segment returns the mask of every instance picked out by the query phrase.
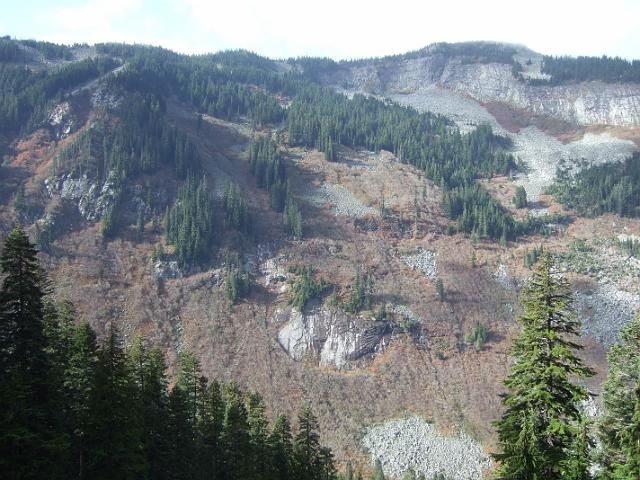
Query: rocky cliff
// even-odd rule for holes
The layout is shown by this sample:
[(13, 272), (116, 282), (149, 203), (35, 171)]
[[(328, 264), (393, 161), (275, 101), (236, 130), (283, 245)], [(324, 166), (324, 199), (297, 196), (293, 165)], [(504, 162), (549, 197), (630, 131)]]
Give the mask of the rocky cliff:
[[(628, 127), (640, 127), (640, 84), (620, 83), (587, 82), (575, 84), (550, 86), (531, 85), (514, 77), (510, 65), (502, 63), (472, 63), (454, 56), (431, 52), (427, 48), (422, 57), (405, 59), (393, 58), (358, 62), (353, 64), (345, 64), (336, 72), (325, 77), (325, 81), (346, 89), (386, 96), (390, 95), (415, 93), (435, 85), (483, 103), (500, 102), (517, 109), (541, 116), (551, 116), (579, 125), (614, 125)], [(519, 46), (514, 58), (526, 67), (524, 75), (529, 78), (545, 78), (540, 71), (541, 55)]]

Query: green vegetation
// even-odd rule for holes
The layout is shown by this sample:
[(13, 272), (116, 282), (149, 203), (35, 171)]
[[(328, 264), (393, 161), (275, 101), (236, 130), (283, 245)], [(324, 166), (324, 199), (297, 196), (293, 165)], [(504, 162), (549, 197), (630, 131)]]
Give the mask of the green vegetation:
[(608, 355), (609, 373), (603, 385), (602, 398), (603, 412), (597, 423), (597, 433), (601, 446), (596, 453), (597, 462), (603, 467), (603, 478), (610, 478), (618, 480), (630, 480), (640, 478), (640, 315), (626, 325), (620, 335), (621, 343), (612, 347)]
[(466, 342), (474, 345), (477, 352), (478, 351), (482, 351), (487, 340), (487, 329), (486, 325), (479, 321), (475, 322), (473, 333), (466, 338)]
[(640, 258), (640, 241), (633, 238), (628, 238), (625, 240), (617, 240), (617, 244), (620, 249), (626, 254), (631, 257)]
[(227, 255), (225, 263), (224, 274), (225, 290), (228, 298), (232, 304), (236, 304), (239, 299), (248, 295), (251, 289), (251, 281), (248, 274), (245, 271), (240, 256), (237, 254)]
[(527, 207), (528, 204), (526, 191), (524, 187), (522, 186), (518, 186), (516, 190), (516, 193), (513, 199), (513, 202), (516, 208), (518, 208), (518, 209)]
[(589, 216), (595, 216), (607, 213), (615, 213), (622, 216), (631, 217), (636, 217), (640, 215), (640, 154), (636, 154), (622, 162), (590, 166), (572, 175), (569, 168), (559, 168), (556, 182), (549, 190), (558, 201), (576, 210), (580, 215)]
[(440, 302), (444, 302), (446, 298), (446, 293), (445, 289), (444, 284), (441, 278), (436, 279), (436, 291), (438, 299)]
[(252, 171), (258, 186), (265, 189), (269, 194), (272, 208), (279, 212), (283, 212), (283, 220), (287, 234), (296, 239), (302, 238), (303, 232), (303, 223), (302, 214), (295, 198), (289, 186), (285, 167), (282, 158), (275, 143), (267, 138), (261, 137), (252, 141), (249, 151), (249, 158)]
[(313, 298), (321, 296), (328, 291), (331, 285), (323, 279), (316, 280), (315, 276), (315, 272), (312, 266), (303, 266), (289, 268), (289, 272), (296, 275), (295, 279), (291, 282), (291, 295), (289, 299), (289, 305), (291, 305), (302, 313), (308, 301)]
[(524, 253), (524, 266), (530, 269), (536, 264), (539, 259), (543, 254), (545, 250), (543, 245), (540, 245), (537, 247), (534, 246), (532, 250), (530, 250), (525, 246)]
[(138, 337), (127, 351), (121, 347), (114, 328), (110, 328), (104, 342), (98, 344), (94, 330), (86, 324), (76, 325), (73, 306), (68, 302), (53, 303), (45, 296), (47, 283), (36, 259), (36, 252), (23, 231), (17, 228), (8, 236), (0, 258), (3, 277), (0, 299), (0, 466), (4, 478), (95, 479), (99, 480), (126, 479), (211, 479), (246, 480), (289, 479), (330, 480), (336, 477), (332, 452), (319, 443), (318, 422), (307, 404), (298, 413), (297, 428), (294, 434), (286, 417), (281, 414), (271, 428), (265, 414), (266, 408), (259, 394), (242, 392), (236, 384), (208, 380), (202, 373), (197, 359), (186, 351), (180, 355), (175, 384), (170, 389), (163, 354)]
[(179, 191), (175, 204), (167, 210), (165, 221), (165, 230), (168, 243), (175, 244), (175, 252), (181, 266), (193, 265), (208, 259), (212, 250), (212, 246), (216, 233), (213, 216), (214, 204), (208, 190), (206, 177), (197, 178), (190, 175)]
[[(115, 61), (108, 57), (99, 57), (95, 59), (89, 59), (71, 63), (51, 72), (39, 71), (34, 71), (23, 65), (16, 65), (0, 63), (0, 134), (8, 136), (31, 132), (43, 124), (47, 116), (47, 111), (53, 102), (61, 100), (64, 93), (81, 84), (95, 78), (113, 69), (117, 65)], [(0, 54), (2, 48), (0, 44)]]
[(362, 310), (370, 310), (372, 306), (372, 302), (374, 283), (372, 275), (366, 273), (363, 275), (359, 266), (356, 270), (356, 274), (352, 290), (342, 306), (345, 311), (354, 314), (358, 313)]
[(269, 194), (272, 208), (278, 212), (282, 212), (286, 206), (287, 194), (287, 178), (284, 163), (275, 143), (267, 138), (261, 137), (251, 143), (249, 151), (249, 159), (252, 171), (258, 186), (266, 190)]
[(252, 236), (254, 222), (248, 206), (245, 200), (240, 193), (240, 187), (234, 183), (227, 183), (222, 198), (222, 208), (225, 218), (225, 227), (234, 229), (248, 236)]
[(493, 456), (499, 463), (497, 479), (532, 479), (589, 478), (588, 465), (581, 434), (583, 419), (577, 403), (588, 398), (587, 388), (575, 383), (575, 379), (591, 376), (594, 372), (585, 366), (574, 352), (583, 348), (572, 340), (580, 334), (580, 324), (573, 312), (573, 302), (567, 281), (553, 274), (550, 254), (544, 254), (535, 267), (532, 279), (520, 298), (525, 312), (519, 319), (522, 329), (511, 349), (516, 361), (504, 383), (509, 392), (503, 396), (504, 414), (496, 423), (500, 452)]
[(180, 178), (186, 178), (187, 174), (197, 172), (200, 167), (200, 160), (195, 147), (185, 134), (168, 125), (164, 117), (164, 105), (161, 99), (152, 93), (135, 93), (126, 96), (117, 112), (120, 121), (114, 124), (106, 119), (99, 120), (81, 134), (78, 139), (70, 144), (55, 158), (54, 171), (61, 173), (72, 173), (78, 175), (87, 175), (98, 180), (103, 180), (110, 174), (121, 180), (145, 173), (154, 173), (163, 165), (171, 167)]
[(609, 57), (604, 55), (600, 57), (592, 57), (584, 56), (574, 57), (562, 56), (558, 57), (550, 56), (543, 56), (542, 72), (551, 75), (550, 83), (555, 84), (598, 80), (606, 82), (640, 82), (640, 60), (629, 61), (619, 57)]

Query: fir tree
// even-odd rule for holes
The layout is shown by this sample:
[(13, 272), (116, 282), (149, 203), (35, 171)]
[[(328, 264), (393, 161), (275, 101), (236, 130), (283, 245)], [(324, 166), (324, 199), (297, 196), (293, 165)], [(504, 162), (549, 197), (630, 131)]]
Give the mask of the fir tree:
[(268, 440), (272, 453), (273, 471), (275, 480), (286, 480), (290, 478), (292, 473), (293, 451), (291, 428), (286, 416), (280, 415), (277, 419)]
[(580, 334), (580, 325), (573, 312), (573, 304), (566, 280), (553, 273), (553, 267), (550, 255), (546, 253), (535, 267), (532, 280), (520, 298), (525, 312), (519, 319), (522, 329), (511, 350), (516, 362), (504, 383), (509, 392), (502, 397), (506, 412), (496, 424), (501, 452), (493, 456), (500, 462), (496, 478), (505, 479), (562, 479), (562, 467), (570, 458), (582, 417), (576, 403), (589, 397), (584, 387), (572, 383), (572, 379), (590, 376), (594, 373), (583, 364), (574, 352), (583, 348), (569, 339)]
[(0, 293), (0, 373), (2, 380), (0, 387), (0, 469), (7, 478), (36, 478), (41, 471), (48, 471), (52, 478), (59, 476), (57, 456), (66, 450), (67, 442), (62, 432), (61, 419), (55, 410), (57, 391), (43, 320), (43, 299), (46, 289), (45, 277), (38, 263), (35, 248), (21, 227), (17, 227), (8, 235), (0, 256), (0, 267), (4, 276)]
[(608, 355), (609, 370), (607, 378), (603, 385), (602, 394), (603, 413), (598, 420), (598, 435), (601, 447), (597, 453), (596, 458), (603, 470), (603, 478), (614, 478), (616, 474), (623, 471), (625, 465), (636, 463), (636, 458), (627, 456), (633, 448), (633, 433), (629, 436), (628, 432), (633, 432), (634, 420), (637, 429), (636, 411), (638, 407), (638, 389), (640, 385), (640, 314), (624, 327), (620, 335), (621, 341), (618, 345), (613, 345)]

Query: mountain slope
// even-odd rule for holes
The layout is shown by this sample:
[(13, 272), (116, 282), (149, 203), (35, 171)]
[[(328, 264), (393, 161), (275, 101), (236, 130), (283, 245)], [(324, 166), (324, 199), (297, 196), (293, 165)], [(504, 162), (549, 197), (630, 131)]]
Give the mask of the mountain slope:
[[(511, 202), (518, 184), (549, 185), (560, 157), (604, 162), (626, 157), (636, 146), (611, 135), (620, 133), (614, 106), (638, 84), (527, 85), (513, 76), (511, 59), (532, 56), (532, 72), (541, 57), (522, 49), (440, 53), (436, 48), (397, 58), (341, 64), (305, 59), (279, 63), (244, 52), (228, 52), (202, 57), (186, 57), (161, 49), (110, 44), (71, 50), (53, 66), (34, 56), (2, 63), (35, 91), (87, 51), (109, 66), (91, 77), (70, 80), (60, 89), (35, 95), (3, 133), (5, 154), (0, 185), (0, 237), (20, 220), (40, 243), (42, 261), (57, 286), (55, 295), (73, 300), (80, 315), (102, 334), (110, 322), (118, 326), (127, 345), (139, 332), (163, 347), (171, 366), (184, 348), (198, 355), (209, 378), (239, 379), (243, 387), (262, 391), (271, 416), (294, 413), (304, 402), (312, 402), (328, 444), (342, 461), (370, 462), (360, 443), (368, 426), (394, 418), (416, 414), (433, 421), (441, 433), (465, 431), (489, 449), (494, 439), (490, 422), (499, 415), (499, 393), (509, 364), (508, 349), (514, 333), (518, 290), (529, 274), (523, 258), (541, 243), (555, 252), (579, 293), (579, 306), (586, 323), (587, 360), (602, 373), (605, 347), (638, 305), (638, 261), (626, 254), (616, 235), (640, 240), (640, 221), (611, 215), (583, 219), (537, 189), (532, 206), (517, 209)], [(163, 226), (169, 211), (189, 210), (188, 178), (206, 184), (209, 226), (190, 224), (171, 241)], [(556, 101), (571, 90), (595, 95), (609, 136), (585, 131), (570, 107)], [(302, 267), (313, 266), (313, 280), (331, 284), (301, 309), (290, 305), (291, 294), (303, 280)], [(250, 292), (233, 305), (227, 293), (234, 253), (253, 282)], [(262, 159), (276, 172), (271, 180), (259, 179), (249, 157), (258, 140), (273, 141), (275, 157)], [(452, 120), (360, 97), (349, 102), (313, 80), (343, 91), (386, 97), (441, 115), (452, 114)], [(236, 222), (224, 192), (228, 182), (237, 184), (253, 228)], [(285, 225), (290, 200), (302, 214), (303, 234), (298, 240)], [(625, 106), (624, 122), (637, 126), (640, 113)], [(497, 117), (501, 107), (519, 127), (502, 126)], [(563, 144), (551, 126), (582, 139)], [(493, 214), (501, 230), (492, 235), (485, 231)], [(512, 166), (511, 153), (529, 164), (529, 170)], [(192, 243), (203, 246), (196, 255), (180, 256)], [(486, 341), (477, 343), (478, 326), (486, 329)], [(530, 211), (553, 216), (528, 220)], [(456, 215), (451, 205), (458, 194), (461, 207)], [(487, 208), (470, 212), (479, 198)], [(601, 376), (590, 385), (597, 391)], [(617, 318), (613, 332), (607, 322)]]

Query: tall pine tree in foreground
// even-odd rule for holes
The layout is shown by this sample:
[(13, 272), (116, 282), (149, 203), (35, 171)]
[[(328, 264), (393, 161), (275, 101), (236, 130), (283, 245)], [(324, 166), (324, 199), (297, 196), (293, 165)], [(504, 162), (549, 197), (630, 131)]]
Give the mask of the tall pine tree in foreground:
[(601, 444), (595, 458), (602, 469), (600, 477), (604, 479), (628, 480), (640, 478), (640, 314), (622, 329), (620, 344), (613, 346), (608, 355), (609, 370), (607, 379), (603, 385), (602, 397), (603, 411), (598, 423), (598, 436)]
[(35, 478), (47, 469), (49, 478), (59, 478), (60, 472), (54, 460), (67, 449), (67, 441), (62, 432), (61, 421), (53, 407), (57, 392), (53, 385), (52, 363), (49, 357), (43, 319), (44, 315), (43, 300), (46, 288), (46, 280), (36, 258), (37, 251), (21, 227), (17, 227), (8, 235), (0, 257), (0, 268), (4, 277), (0, 291), (0, 468), (2, 478)]
[[(521, 296), (524, 314), (519, 319), (522, 329), (511, 350), (516, 362), (505, 382), (508, 392), (502, 397), (505, 410), (502, 418), (496, 422), (500, 452), (493, 456), (500, 462), (495, 477), (507, 480), (547, 480), (571, 478), (587, 478), (586, 463), (576, 458), (580, 451), (582, 416), (576, 404), (589, 396), (585, 387), (573, 383), (573, 379), (594, 375), (574, 353), (583, 347), (570, 340), (580, 334), (580, 323), (574, 316), (573, 303), (566, 280), (554, 273), (550, 254), (545, 254), (535, 266), (532, 280)], [(575, 467), (581, 465), (584, 471), (577, 471)]]

